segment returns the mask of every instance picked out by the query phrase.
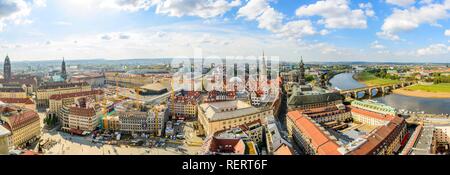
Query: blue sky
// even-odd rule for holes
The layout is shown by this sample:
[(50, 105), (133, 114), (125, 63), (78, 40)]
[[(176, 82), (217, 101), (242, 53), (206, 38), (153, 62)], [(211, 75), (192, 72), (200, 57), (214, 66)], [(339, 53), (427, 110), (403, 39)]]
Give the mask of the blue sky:
[(0, 0), (0, 58), (8, 54), (14, 60), (44, 60), (65, 58), (76, 59), (107, 58), (112, 59), (182, 57), (193, 57), (199, 49), (203, 57), (248, 56), (259, 56), (264, 49), (266, 55), (278, 57), (283, 60), (296, 60), (302, 55), (306, 61), (352, 61), (449, 62), (450, 58), (450, 0), (323, 0), (319, 1), (307, 0), (151, 0)]

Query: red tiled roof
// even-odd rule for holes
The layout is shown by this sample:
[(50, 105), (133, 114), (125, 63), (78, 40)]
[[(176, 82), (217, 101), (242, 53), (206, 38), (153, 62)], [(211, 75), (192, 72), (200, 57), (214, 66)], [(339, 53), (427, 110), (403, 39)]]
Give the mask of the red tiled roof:
[(278, 149), (274, 151), (274, 155), (294, 155), (294, 153), (293, 149), (285, 144), (284, 144), (282, 145), (278, 148)]
[(88, 86), (89, 84), (85, 82), (65, 83), (67, 82), (50, 82), (52, 83), (48, 83), (38, 87), (38, 90), (45, 89), (63, 88), (75, 87), (80, 86)]
[(309, 118), (303, 116), (300, 112), (301, 111), (292, 111), (288, 113), (288, 117), (293, 121), (294, 121), (296, 126), (303, 134), (309, 138), (310, 138), (311, 143), (314, 148), (319, 155), (341, 155), (341, 154), (338, 150), (339, 146), (335, 141), (330, 139), (325, 133), (321, 131), (319, 127), (314, 124)]
[(24, 77), (14, 76), (12, 79), (8, 80), (4, 79), (0, 79), (0, 83), (12, 83), (31, 85), (36, 85), (37, 83), (37, 81), (36, 81), (34, 76), (28, 76)]
[(12, 104), (17, 103), (30, 104), (34, 104), (34, 102), (29, 98), (0, 98), (0, 102), (1, 101), (5, 103), (14, 103)]
[(327, 106), (325, 107), (315, 108), (303, 110), (297, 110), (303, 114), (305, 114), (309, 117), (312, 118), (324, 116), (334, 115), (343, 113), (348, 112), (347, 108), (343, 110), (339, 109), (335, 106)]
[(11, 123), (8, 124), (11, 126), (11, 129), (15, 130), (19, 128), (23, 127), (28, 124), (37, 120), (39, 120), (39, 117), (37, 113), (33, 111), (29, 110), (27, 110), (13, 114), (9, 118)]
[(385, 142), (387, 141), (386, 139), (394, 134), (394, 131), (400, 127), (404, 124), (404, 119), (399, 117), (394, 117), (392, 121), (387, 124), (387, 125), (379, 127), (375, 132), (368, 137), (366, 142), (362, 145), (349, 153), (349, 154), (354, 155), (366, 155), (373, 154), (376, 150), (378, 148)]
[(49, 97), (49, 99), (54, 100), (60, 100), (66, 98), (70, 98), (83, 96), (94, 95), (99, 95), (103, 94), (103, 91), (101, 90), (93, 90), (91, 91), (87, 91), (71, 93), (61, 94), (56, 94)]
[(85, 108), (73, 107), (69, 107), (69, 110), (70, 114), (80, 116), (90, 117), (95, 115), (96, 113), (95, 114), (95, 109), (93, 108)]
[(11, 128), (8, 123), (5, 122), (2, 126), (6, 129), (10, 131), (11, 132), (12, 131)]
[(229, 153), (244, 154), (245, 150), (245, 145), (242, 139), (219, 139), (214, 137), (210, 140), (209, 151), (216, 153)]
[(18, 88), (14, 87), (15, 88), (7, 87), (2, 87), (4, 88), (0, 88), (0, 92), (24, 92), (26, 91), (22, 88), (16, 87)]
[(386, 115), (370, 111), (362, 109), (352, 106), (346, 106), (350, 108), (352, 113), (357, 113), (365, 116), (370, 117), (377, 119), (386, 121), (390, 121), (397, 117), (396, 116), (390, 115)]
[(20, 155), (39, 155), (39, 154), (33, 151), (28, 150), (24, 152)]

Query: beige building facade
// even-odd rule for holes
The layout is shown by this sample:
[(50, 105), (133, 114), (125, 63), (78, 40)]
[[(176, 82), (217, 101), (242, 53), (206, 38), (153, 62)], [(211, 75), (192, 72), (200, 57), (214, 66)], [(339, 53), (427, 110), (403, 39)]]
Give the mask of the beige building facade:
[(49, 98), (53, 95), (62, 94), (66, 94), (80, 92), (90, 91), (92, 90), (91, 86), (87, 83), (84, 82), (80, 83), (68, 83), (62, 82), (64, 83), (53, 83), (41, 86), (37, 89), (36, 94), (36, 104), (38, 108), (45, 108), (49, 107)]
[(200, 134), (208, 136), (214, 134), (215, 132), (240, 126), (241, 125), (259, 120), (264, 123), (268, 117), (273, 115), (272, 109), (268, 108), (256, 108), (245, 102), (238, 100), (228, 101), (210, 103), (206, 103), (199, 105), (198, 110), (198, 121), (201, 126), (201, 130)]
[(41, 133), (41, 128), (38, 114), (34, 111), (27, 109), (14, 106), (7, 105), (0, 107), (1, 112), (0, 117), (4, 127), (12, 133), (9, 137), (10, 146), (18, 147), (22, 147), (31, 142), (39, 138)]

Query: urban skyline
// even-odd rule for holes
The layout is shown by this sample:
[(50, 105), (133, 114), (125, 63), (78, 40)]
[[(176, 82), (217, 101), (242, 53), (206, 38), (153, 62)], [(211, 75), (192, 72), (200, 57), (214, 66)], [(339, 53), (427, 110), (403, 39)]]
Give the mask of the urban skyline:
[(305, 155), (450, 155), (450, 0), (211, 0), (0, 0), (0, 155), (297, 155), (301, 157)]

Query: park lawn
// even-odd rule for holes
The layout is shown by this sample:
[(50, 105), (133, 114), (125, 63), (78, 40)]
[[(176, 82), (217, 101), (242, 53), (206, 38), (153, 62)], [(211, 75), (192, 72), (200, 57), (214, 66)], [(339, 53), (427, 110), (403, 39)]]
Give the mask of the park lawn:
[(369, 86), (373, 86), (385, 84), (392, 84), (401, 82), (399, 80), (395, 80), (379, 78), (374, 75), (367, 72), (361, 72), (363, 73), (359, 73), (355, 78), (359, 81)]
[(436, 92), (437, 93), (441, 92), (450, 93), (450, 83), (440, 83), (442, 84), (425, 85), (416, 85), (404, 88), (407, 90), (416, 91)]

